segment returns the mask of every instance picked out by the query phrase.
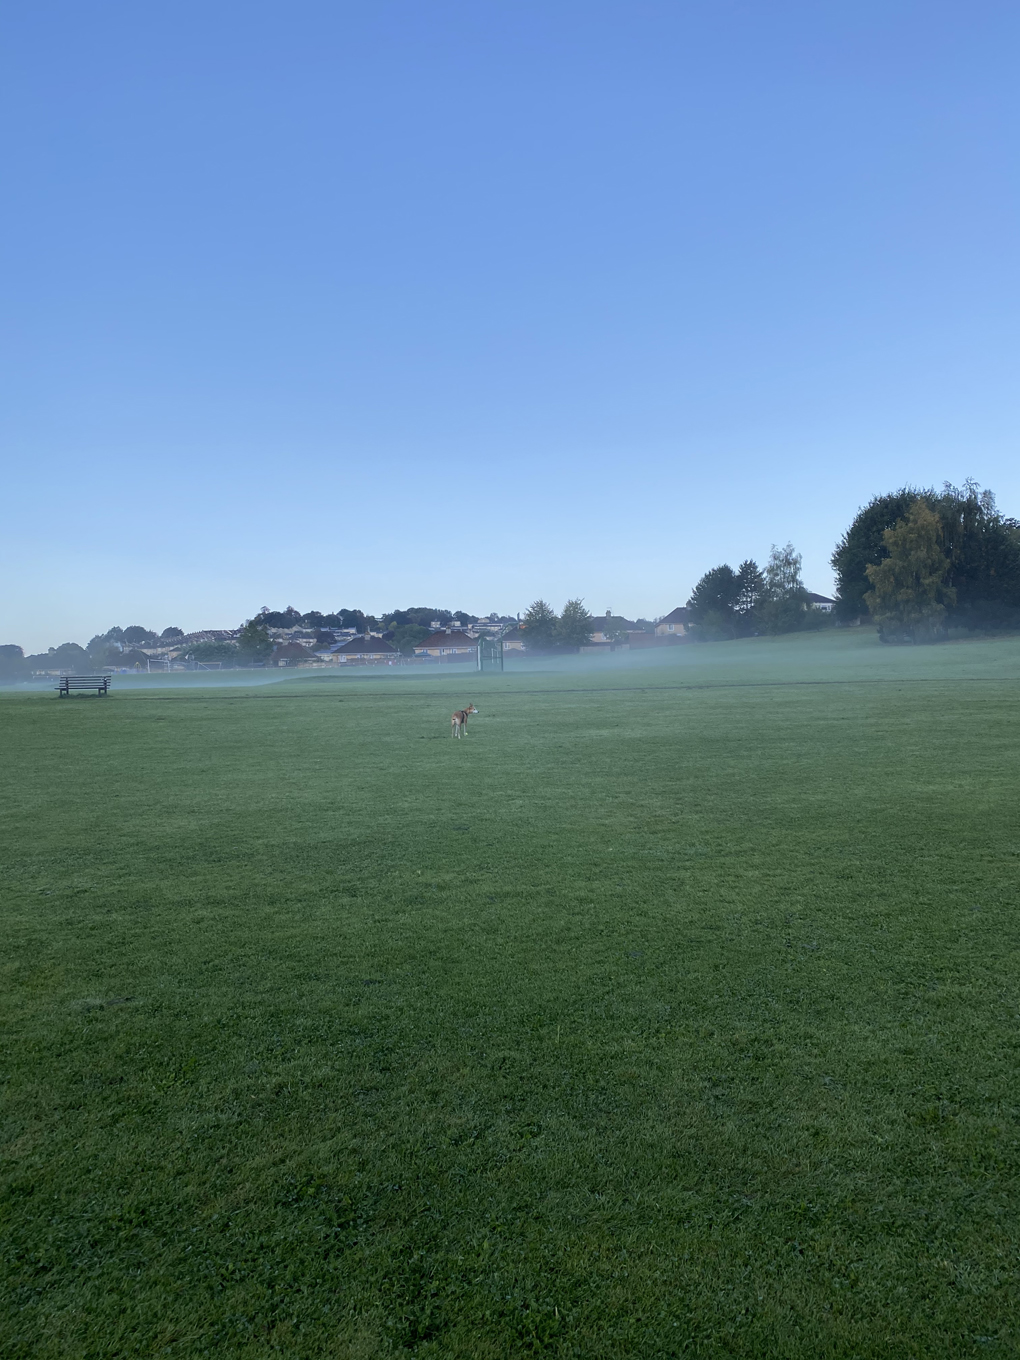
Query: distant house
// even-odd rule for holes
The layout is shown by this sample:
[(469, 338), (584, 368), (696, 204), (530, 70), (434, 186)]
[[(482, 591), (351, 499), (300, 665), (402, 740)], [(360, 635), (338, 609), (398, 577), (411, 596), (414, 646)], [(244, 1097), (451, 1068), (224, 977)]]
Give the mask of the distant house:
[(275, 646), (269, 660), (269, 665), (276, 666), (283, 666), (303, 662), (310, 662), (313, 658), (313, 654), (310, 649), (296, 642), (282, 642)]
[(392, 644), (378, 637), (367, 635), (360, 635), (328, 650), (328, 657), (337, 663), (372, 664), (394, 664), (399, 658), (399, 653)]
[(442, 661), (459, 660), (468, 661), (477, 655), (477, 639), (470, 636), (462, 630), (448, 628), (434, 633), (414, 648), (415, 656), (424, 659), (433, 659)]
[(660, 620), (655, 626), (655, 635), (660, 637), (681, 636), (686, 634), (691, 621), (690, 610), (685, 607), (678, 607)]
[(807, 599), (810, 608), (826, 613), (830, 613), (834, 609), (836, 601), (832, 598), (811, 592), (807, 592)]
[(307, 640), (313, 643), (317, 636), (317, 629), (306, 629), (302, 625), (290, 628), (268, 628), (267, 633), (272, 639), (283, 642)]
[(525, 647), (525, 638), (522, 630), (519, 626), (511, 629), (502, 635), (501, 639), (504, 651), (523, 651)]
[(638, 628), (632, 619), (621, 619), (608, 608), (604, 615), (595, 615), (592, 620), (592, 637), (591, 641), (593, 646), (618, 646), (625, 640), (619, 638), (620, 632), (630, 632), (631, 628)]
[(337, 649), (337, 644), (341, 645), (360, 636), (355, 629), (336, 629), (329, 628), (321, 630), (321, 634), (333, 637), (333, 643), (324, 642), (321, 646), (313, 646), (314, 654), (321, 659), (328, 661), (334, 660)]
[(239, 630), (215, 629), (208, 629), (186, 634), (175, 641), (173, 645), (178, 647), (206, 642), (220, 642), (234, 640), (238, 635)]
[(590, 635), (588, 643), (582, 646), (581, 650), (593, 652), (628, 647), (631, 630), (637, 630), (637, 624), (607, 611), (604, 616), (593, 616), (590, 625)]

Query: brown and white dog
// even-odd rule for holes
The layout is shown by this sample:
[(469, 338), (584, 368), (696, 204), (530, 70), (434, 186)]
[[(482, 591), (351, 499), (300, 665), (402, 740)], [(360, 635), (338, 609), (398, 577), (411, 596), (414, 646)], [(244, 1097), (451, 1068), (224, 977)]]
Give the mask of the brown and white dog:
[(469, 704), (465, 709), (453, 713), (451, 721), (452, 725), (451, 732), (452, 736), (458, 738), (467, 730), (468, 716), (479, 712), (473, 704)]

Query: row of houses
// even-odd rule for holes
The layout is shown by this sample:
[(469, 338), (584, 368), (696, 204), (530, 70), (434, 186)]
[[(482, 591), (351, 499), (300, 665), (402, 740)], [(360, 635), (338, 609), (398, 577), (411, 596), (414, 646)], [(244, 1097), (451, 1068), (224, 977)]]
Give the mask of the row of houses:
[[(689, 610), (678, 608), (658, 622), (652, 634), (629, 620), (616, 620), (609, 611), (603, 619), (593, 618), (590, 642), (584, 650), (594, 650), (663, 645), (686, 636), (689, 623)], [(359, 635), (314, 653), (317, 659), (330, 664), (396, 663), (401, 655), (391, 642), (378, 635)], [(479, 632), (455, 628), (440, 628), (414, 648), (414, 657), (423, 661), (451, 662), (472, 660), (477, 654)], [(525, 636), (521, 627), (515, 627), (501, 635), (504, 653), (524, 652), (526, 645)], [(292, 643), (285, 656), (280, 648), (277, 665), (300, 659), (300, 654)], [(619, 635), (626, 632), (626, 641)]]
[[(334, 639), (333, 645), (316, 647), (315, 640), (321, 633), (299, 627), (268, 630), (276, 645), (269, 664), (279, 666), (317, 661), (321, 664), (395, 664), (403, 658), (389, 638), (379, 634), (359, 634), (353, 629), (327, 629)], [(655, 623), (653, 631), (608, 612), (592, 619), (590, 640), (582, 651), (629, 649), (633, 650), (671, 645), (689, 638), (690, 610), (679, 606)], [(524, 652), (526, 645), (525, 633), (518, 625), (500, 633), (508, 620), (482, 619), (472, 629), (435, 625), (431, 635), (414, 648), (414, 658), (424, 662), (467, 662), (476, 656), (479, 636), (500, 636), (505, 653)], [(188, 634), (168, 647), (142, 649), (149, 655), (169, 662), (199, 643), (233, 641), (240, 630), (209, 629)], [(830, 613), (835, 603), (830, 597), (809, 593), (810, 607)]]
[[(335, 664), (360, 663), (394, 663), (402, 657), (397, 648), (382, 636), (370, 635), (357, 635), (349, 640), (313, 653), (319, 660)], [(469, 661), (477, 655), (478, 635), (472, 635), (461, 629), (440, 629), (413, 649), (415, 657), (424, 660), (453, 661), (458, 660)], [(513, 648), (516, 644), (504, 638), (504, 649)]]
[[(593, 617), (590, 640), (582, 651), (625, 649), (633, 650), (673, 645), (688, 638), (692, 614), (687, 607), (677, 607), (657, 622), (651, 632), (632, 621), (617, 619), (609, 610), (604, 617)], [(397, 663), (401, 654), (388, 640), (376, 635), (358, 635), (314, 654), (321, 661), (338, 664)], [(479, 632), (454, 628), (438, 629), (414, 649), (414, 657), (420, 660), (445, 663), (471, 660), (477, 653)], [(504, 653), (523, 652), (526, 647), (525, 634), (519, 626), (501, 634)], [(828, 613), (834, 608), (835, 601), (828, 597), (808, 592), (809, 607)]]

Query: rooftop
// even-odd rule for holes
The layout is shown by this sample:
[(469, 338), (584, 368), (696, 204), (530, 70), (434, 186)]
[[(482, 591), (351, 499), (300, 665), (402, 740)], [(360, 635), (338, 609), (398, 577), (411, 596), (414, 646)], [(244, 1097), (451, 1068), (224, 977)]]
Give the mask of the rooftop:
[(344, 643), (339, 644), (330, 649), (330, 654), (353, 655), (365, 654), (376, 655), (390, 654), (397, 655), (397, 650), (389, 642), (377, 637), (368, 637), (360, 635)]
[(477, 639), (460, 630), (442, 630), (433, 633), (415, 647), (415, 651), (442, 647), (477, 647)]

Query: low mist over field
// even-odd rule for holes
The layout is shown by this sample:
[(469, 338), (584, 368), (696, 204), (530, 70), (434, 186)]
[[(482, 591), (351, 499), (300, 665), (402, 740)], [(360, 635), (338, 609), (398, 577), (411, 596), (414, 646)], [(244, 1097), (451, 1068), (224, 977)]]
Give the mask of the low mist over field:
[(999, 512), (993, 493), (968, 480), (961, 489), (946, 482), (942, 490), (906, 488), (873, 499), (860, 510), (835, 547), (831, 561), (838, 578), (834, 598), (805, 589), (801, 556), (790, 543), (772, 548), (762, 569), (753, 558), (713, 567), (698, 580), (685, 605), (653, 619), (591, 613), (579, 596), (566, 601), (559, 614), (544, 598), (535, 599), (522, 614), (481, 616), (424, 605), (388, 611), (377, 617), (349, 607), (331, 611), (270, 610), (267, 605), (236, 629), (210, 629), (188, 634), (171, 625), (158, 634), (142, 626), (115, 627), (93, 637), (85, 648), (70, 642), (27, 657), (17, 645), (0, 646), (0, 680), (17, 684), (61, 674), (201, 671), (313, 666), (379, 667), (442, 664), (516, 664), (541, 658), (621, 652), (876, 623), (880, 641), (895, 644), (936, 643), (961, 634), (976, 635), (1020, 628), (1020, 522)]

